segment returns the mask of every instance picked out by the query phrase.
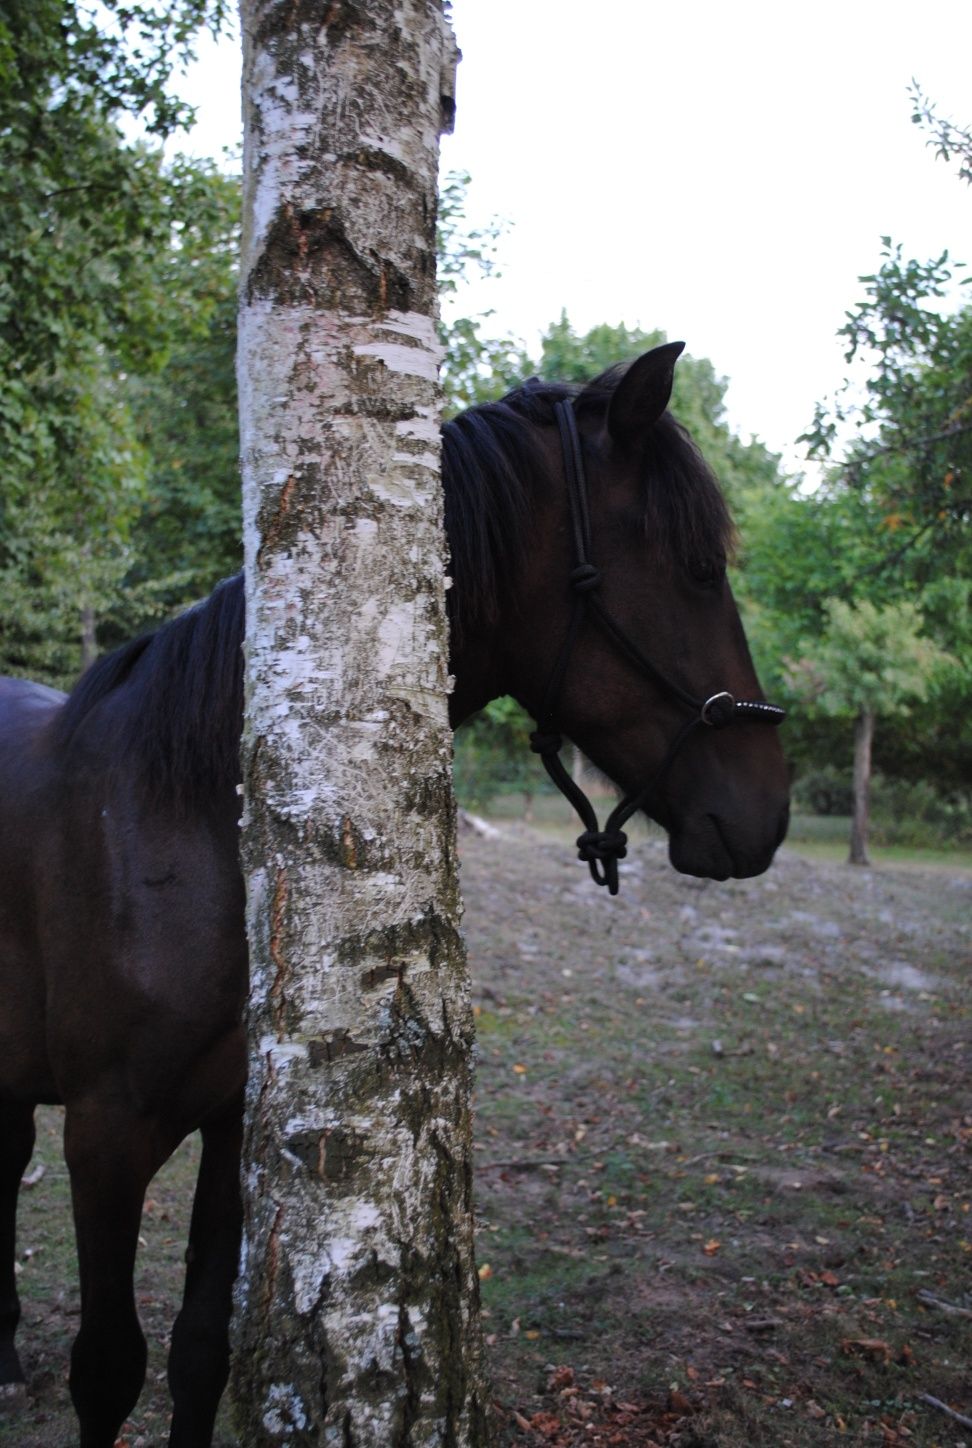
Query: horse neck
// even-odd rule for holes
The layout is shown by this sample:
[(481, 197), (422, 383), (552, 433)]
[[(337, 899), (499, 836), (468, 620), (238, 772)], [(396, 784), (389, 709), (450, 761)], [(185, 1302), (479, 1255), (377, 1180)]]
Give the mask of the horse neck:
[(503, 682), (503, 670), (492, 639), (481, 635), (469, 639), (465, 638), (450, 647), (450, 672), (456, 681), (449, 697), (449, 717), (452, 728), (456, 728), (491, 701), (507, 692)]

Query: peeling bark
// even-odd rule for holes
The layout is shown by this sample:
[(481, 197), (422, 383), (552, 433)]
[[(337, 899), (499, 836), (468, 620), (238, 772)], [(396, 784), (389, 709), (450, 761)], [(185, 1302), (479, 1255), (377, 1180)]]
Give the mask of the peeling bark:
[(233, 1378), (242, 1442), (373, 1447), (485, 1444), (487, 1436), (473, 1257), (469, 1096), (472, 1023), (459, 922), (448, 718), (434, 264), (435, 182), (440, 118), (450, 107), (454, 46), (438, 0), (244, 1), (245, 209), (239, 355), (247, 590), (247, 706), (243, 748), (245, 807), (242, 844), (252, 976), (247, 1137), (244, 1158), (245, 1232), (235, 1325)]

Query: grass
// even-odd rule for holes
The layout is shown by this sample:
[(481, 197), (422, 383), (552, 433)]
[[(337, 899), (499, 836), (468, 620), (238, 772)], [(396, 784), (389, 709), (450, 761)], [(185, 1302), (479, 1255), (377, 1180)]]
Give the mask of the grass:
[[(971, 1012), (967, 990), (972, 882), (956, 868), (856, 871), (804, 857), (798, 841), (764, 879), (713, 886), (672, 874), (657, 836), (640, 832), (615, 902), (594, 889), (566, 846), (574, 831), (563, 822), (531, 830), (507, 826), (500, 842), (464, 836), (463, 882), (478, 1031), (476, 1130), (478, 1247), (488, 1348), (503, 1445), (682, 1445), (686, 1448), (827, 1448), (836, 1443), (908, 1448), (970, 1448), (972, 1434), (926, 1403), (928, 1393), (970, 1416), (972, 1197), (966, 1052)], [(23, 1350), (32, 1390), (27, 1415), (0, 1425), (3, 1448), (66, 1448), (77, 1439), (64, 1379), (78, 1308), (66, 1175), (60, 1159), (59, 1113), (42, 1111), (39, 1152), (46, 1174), (26, 1192), (19, 1244)], [(147, 1387), (124, 1437), (130, 1448), (164, 1443), (166, 1338), (177, 1307), (197, 1148), (189, 1141), (152, 1186), (144, 1221), (138, 1296), (151, 1354)], [(224, 1415), (217, 1445), (234, 1444)]]
[[(491, 1274), (483, 1284), (496, 1375), (525, 1422), (558, 1420), (565, 1444), (587, 1429), (545, 1385), (570, 1367), (572, 1383), (617, 1383), (617, 1392), (655, 1406), (650, 1436), (599, 1440), (664, 1443), (665, 1404), (689, 1405), (694, 1443), (730, 1448), (753, 1444), (902, 1443), (942, 1448), (966, 1441), (922, 1401), (926, 1392), (968, 1411), (969, 1318), (929, 1304), (921, 1293), (964, 1306), (972, 1241), (972, 1188), (966, 1162), (972, 1119), (961, 1113), (969, 898), (954, 875), (882, 878), (879, 872), (810, 873), (793, 858), (756, 907), (750, 886), (724, 896), (654, 878), (620, 930), (605, 916), (581, 937), (584, 908), (562, 920), (552, 970), (503, 971), (504, 997), (480, 1017), (480, 1134), (494, 1160), (494, 1140), (514, 1165), (482, 1175)], [(471, 938), (474, 960), (507, 961), (517, 950), (510, 903), (498, 898), (495, 911), (508, 923)], [(624, 961), (644, 955), (643, 915), (651, 944), (651, 978), (625, 991)], [(670, 923), (681, 914), (705, 918), (714, 947), (691, 944)], [(880, 981), (885, 958), (915, 973), (907, 1002)], [(765, 951), (735, 944), (752, 934), (755, 909), (769, 945)], [(510, 1441), (534, 1442), (523, 1429)]]

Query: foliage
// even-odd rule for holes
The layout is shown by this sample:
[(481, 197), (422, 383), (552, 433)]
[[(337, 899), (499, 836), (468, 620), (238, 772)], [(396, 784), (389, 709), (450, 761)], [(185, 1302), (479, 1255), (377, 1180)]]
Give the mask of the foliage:
[[(759, 492), (779, 482), (779, 459), (756, 440), (745, 443), (735, 436), (726, 422), (725, 396), (728, 382), (717, 374), (710, 360), (686, 354), (680, 359), (675, 373), (672, 412), (688, 430), (711, 466), (735, 508), (741, 507), (748, 493)], [(668, 340), (663, 331), (630, 328), (623, 324), (599, 324), (582, 335), (575, 332), (565, 310), (558, 320), (549, 327), (541, 339), (541, 355), (534, 369), (544, 379), (583, 383), (611, 366), (630, 361), (645, 351)]]
[(910, 89), (913, 105), (912, 122), (922, 126), (931, 133), (928, 145), (934, 149), (937, 157), (948, 163), (958, 161), (960, 179), (972, 184), (972, 128), (959, 125), (946, 118), (940, 117), (936, 107), (922, 91), (917, 82), (913, 81)]
[[(872, 513), (868, 582), (893, 579), (900, 593), (920, 591), (928, 620), (950, 647), (967, 645), (968, 584), (972, 560), (972, 306), (954, 306), (954, 293), (969, 282), (956, 276), (965, 268), (945, 251), (925, 263), (906, 258), (900, 246), (883, 237), (881, 265), (875, 273), (861, 278), (865, 296), (848, 314), (841, 332), (851, 373), (832, 403), (819, 405), (805, 439), (813, 456), (834, 462), (828, 491), (835, 501), (853, 496)], [(972, 180), (972, 132), (938, 116), (935, 106), (912, 83), (913, 121), (932, 132), (928, 144), (946, 161), (959, 160), (962, 179)], [(945, 574), (967, 581), (961, 593), (939, 587)], [(840, 452), (849, 427), (851, 440)]]
[(150, 134), (163, 139), (188, 118), (189, 112), (166, 89), (174, 69), (190, 51), (191, 36), (201, 23), (221, 23), (224, 0), (187, 0), (167, 8), (110, 1), (95, 19), (69, 0), (12, 0), (0, 20), (0, 373), (5, 378), (0, 400), (0, 579), (6, 603), (0, 625), (0, 668), (29, 671), (57, 682), (75, 671), (85, 621), (117, 599), (129, 558), (145, 475), (144, 458), (124, 394), (127, 376), (159, 367), (184, 321), (192, 295), (186, 258), (203, 257), (223, 224), (225, 201), (210, 166), (180, 161), (164, 166), (160, 150), (124, 141), (116, 123), (123, 112), (138, 116)]
[[(885, 236), (878, 270), (862, 279), (863, 297), (848, 313), (842, 328), (848, 377), (835, 397), (818, 407), (804, 440), (828, 469), (823, 484), (811, 493), (797, 484), (764, 492), (757, 508), (744, 514), (746, 592), (760, 602), (753, 631), (772, 691), (778, 688), (796, 704), (788, 729), (788, 748), (798, 766), (812, 771), (840, 748), (836, 716), (807, 708), (808, 675), (822, 662), (837, 667), (832, 645), (833, 599), (859, 625), (909, 605), (920, 607), (922, 648), (931, 640), (952, 657), (948, 669), (938, 669), (923, 709), (896, 713), (894, 728), (878, 731), (874, 762), (889, 775), (933, 780), (944, 791), (967, 788), (972, 766), (972, 734), (966, 704), (972, 668), (972, 529), (972, 307), (960, 305), (962, 267), (945, 252), (926, 262), (915, 261)], [(942, 159), (960, 162), (963, 180), (972, 176), (972, 134), (940, 118), (916, 85), (912, 86), (913, 119), (931, 132), (930, 144)], [(886, 661), (869, 682), (886, 701), (894, 691), (894, 668), (907, 665), (912, 631), (885, 637)], [(858, 661), (860, 640), (846, 639), (845, 671)], [(804, 653), (803, 671), (772, 666), (772, 659), (794, 658)]]
[(883, 718), (908, 711), (911, 706), (927, 697), (934, 671), (949, 660), (922, 632), (923, 620), (915, 604), (904, 602), (881, 609), (863, 597), (854, 605), (837, 598), (828, 600), (823, 608), (826, 621), (823, 633), (814, 645), (808, 645), (790, 666), (794, 689), (809, 706), (829, 715), (854, 718), (865, 709)]
[(211, 185), (222, 193), (221, 227), (208, 247), (196, 257), (180, 250), (174, 260), (183, 273), (178, 292), (187, 299), (179, 309), (180, 334), (174, 337), (163, 368), (128, 380), (126, 391), (139, 443), (146, 461), (145, 483), (137, 523), (138, 545), (124, 580), (124, 608), (111, 611), (103, 631), (103, 643), (121, 639), (210, 590), (216, 580), (241, 567), (237, 402), (235, 369), (237, 240), (239, 189), (237, 179), (213, 176)]
[[(972, 843), (972, 798), (958, 790), (944, 790), (928, 780), (909, 780), (876, 772), (872, 780), (870, 833), (873, 843), (880, 847), (901, 845), (916, 848), (969, 847)], [(844, 833), (853, 808), (851, 771), (832, 764), (806, 770), (796, 782), (793, 797), (793, 818), (789, 837), (800, 839), (809, 829), (825, 838), (837, 838), (837, 834), (826, 829), (825, 821), (832, 821)]]
[(498, 242), (506, 224), (494, 217), (482, 230), (470, 229), (466, 216), (467, 195), (470, 178), (465, 172), (448, 173), (440, 188), (437, 227), (437, 278), (443, 317), (439, 324), (439, 339), (444, 352), (440, 378), (444, 393), (446, 417), (471, 405), (496, 398), (522, 378), (529, 365), (520, 346), (509, 337), (497, 338), (487, 335), (487, 325), (493, 314), (490, 310), (474, 316), (457, 315), (457, 301), (464, 286), (475, 276), (497, 275)]
[(552, 787), (538, 757), (531, 750), (529, 737), (533, 724), (524, 710), (512, 698), (504, 697), (492, 701), (457, 733), (455, 744), (455, 784), (460, 799), (475, 808), (481, 807), (497, 795), (518, 792), (524, 794), (527, 810), (534, 794), (548, 792)]
[(956, 790), (943, 791), (927, 780), (910, 781), (878, 775), (873, 782), (872, 797), (872, 837), (876, 845), (909, 845), (917, 847), (972, 846), (972, 798)]
[(923, 620), (917, 606), (907, 601), (880, 608), (869, 599), (859, 598), (854, 605), (840, 599), (830, 599), (825, 606), (825, 625), (820, 636), (802, 649), (798, 658), (790, 663), (790, 688), (810, 708), (835, 718), (854, 721), (854, 803), (851, 832), (850, 863), (867, 864), (868, 819), (874, 721), (908, 713), (915, 704), (928, 698), (936, 672), (943, 671), (953, 662), (922, 632)]
[(831, 485), (836, 489), (858, 493), (872, 504), (881, 522), (874, 571), (905, 570), (919, 587), (939, 573), (943, 557), (967, 574), (972, 560), (972, 307), (949, 312), (940, 306), (959, 267), (945, 254), (924, 264), (904, 258), (900, 247), (883, 238), (882, 264), (875, 274), (863, 278), (865, 297), (848, 316), (840, 334), (847, 341), (846, 362), (861, 361), (866, 369), (862, 390), (850, 378), (830, 407), (819, 406), (807, 439), (813, 457), (832, 457), (844, 425), (852, 423), (856, 431)]

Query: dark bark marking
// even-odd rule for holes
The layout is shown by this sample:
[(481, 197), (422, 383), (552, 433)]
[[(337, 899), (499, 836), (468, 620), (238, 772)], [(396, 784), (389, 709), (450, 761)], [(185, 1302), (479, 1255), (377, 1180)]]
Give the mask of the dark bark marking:
[(403, 980), (407, 966), (404, 962), (400, 962), (370, 969), (363, 974), (361, 978), (362, 989), (371, 990), (391, 979), (397, 980), (400, 984)]
[(433, 969), (447, 968), (461, 956), (462, 942), (458, 929), (429, 909), (424, 915), (414, 920), (394, 924), (363, 933), (351, 933), (339, 943), (340, 964), (354, 968), (363, 958), (380, 958), (390, 970), (396, 961), (414, 954), (427, 954)]
[(331, 44), (337, 44), (353, 24), (357, 28), (369, 19), (368, 8), (358, 0), (328, 0), (322, 17), (320, 0), (282, 0), (282, 2), (269, 7), (262, 13), (260, 25), (256, 29), (254, 40), (259, 49), (276, 50), (271, 40), (278, 38), (288, 41), (308, 27), (315, 32), (322, 26), (327, 32)]
[(342, 219), (331, 207), (296, 209), (285, 203), (280, 208), (266, 236), (264, 248), (246, 280), (246, 303), (265, 297), (285, 304), (310, 303), (321, 309), (354, 312), (360, 310), (379, 315), (390, 308), (408, 312), (413, 310), (413, 288), (410, 276), (389, 262), (360, 252), (349, 236)]
[(345, 815), (342, 821), (342, 865), (351, 870), (357, 869), (359, 864), (358, 849), (352, 822), (349, 816)]
[(367, 1051), (368, 1047), (364, 1044), (354, 1041), (347, 1030), (341, 1030), (328, 1037), (313, 1039), (308, 1042), (309, 1061), (311, 1066), (315, 1068), (330, 1063), (343, 1057)]
[(329, 1128), (323, 1132), (309, 1131), (299, 1132), (287, 1138), (285, 1143), (287, 1150), (309, 1170), (320, 1178), (333, 1184), (349, 1183), (369, 1159), (371, 1154), (364, 1139), (357, 1133), (339, 1128)]
[(277, 1209), (267, 1242), (266, 1257), (268, 1266), (264, 1281), (264, 1288), (261, 1299), (259, 1318), (266, 1323), (271, 1320), (271, 1311), (276, 1294), (276, 1285), (279, 1268), (280, 1227), (283, 1214), (282, 1204)]
[(266, 550), (275, 550), (285, 531), (291, 511), (291, 506), (296, 483), (293, 475), (289, 475), (273, 501), (266, 500), (261, 507), (258, 522), (261, 538), (258, 556), (258, 567), (262, 561)]
[(341, 158), (362, 169), (383, 174), (404, 185), (409, 184), (411, 180), (411, 174), (405, 164), (396, 157), (382, 150), (371, 147), (360, 147)]
[(269, 993), (271, 1015), (279, 1037), (282, 1032), (282, 1016), (285, 986), (289, 975), (289, 968), (283, 953), (281, 937), (282, 937), (289, 891), (289, 884), (284, 868), (278, 868), (271, 907), (269, 953), (275, 969), (275, 975)]

